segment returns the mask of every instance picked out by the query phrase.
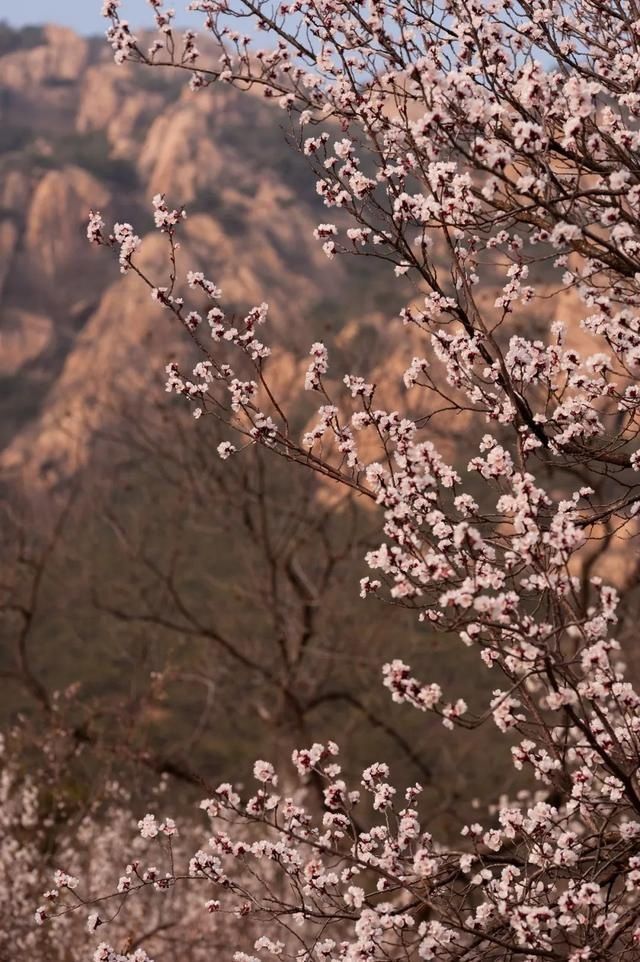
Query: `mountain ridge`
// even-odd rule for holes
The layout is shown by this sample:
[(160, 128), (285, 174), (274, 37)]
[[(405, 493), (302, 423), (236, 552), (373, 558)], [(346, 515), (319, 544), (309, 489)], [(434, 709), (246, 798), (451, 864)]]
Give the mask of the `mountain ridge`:
[(183, 339), (171, 332), (160, 310), (134, 278), (122, 277), (107, 253), (90, 248), (85, 235), (89, 208), (100, 208), (108, 221), (130, 219), (144, 239), (142, 258), (160, 284), (163, 273), (163, 241), (153, 230), (150, 201), (155, 193), (167, 193), (173, 203), (186, 205), (189, 213), (183, 232), (182, 265), (206, 271), (223, 288), (226, 306), (239, 311), (265, 299), (270, 302), (273, 332), (282, 349), (306, 352), (312, 335), (303, 317), (314, 316), (334, 328), (349, 310), (370, 314), (378, 302), (368, 272), (354, 279), (339, 263), (329, 265), (312, 233), (323, 211), (306, 163), (286, 142), (282, 111), (257, 97), (245, 97), (230, 88), (195, 94), (170, 74), (113, 63), (107, 44), (81, 38), (66, 28), (47, 26), (29, 34), (29, 43), (15, 30), (12, 50), (5, 29), (0, 62), (0, 467), (4, 476), (52, 484), (74, 472), (89, 456), (91, 435), (123, 397), (129, 405), (151, 388), (159, 390), (166, 357), (180, 351)]

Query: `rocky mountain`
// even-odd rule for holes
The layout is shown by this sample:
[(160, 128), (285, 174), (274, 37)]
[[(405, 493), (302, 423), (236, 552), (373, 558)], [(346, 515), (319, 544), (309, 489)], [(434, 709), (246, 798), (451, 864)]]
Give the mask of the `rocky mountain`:
[[(282, 111), (261, 99), (223, 89), (194, 94), (175, 76), (114, 63), (104, 40), (87, 40), (56, 27), (15, 31), (0, 27), (0, 480), (3, 496), (2, 596), (0, 600), (0, 673), (5, 680), (0, 723), (20, 711), (37, 712), (39, 692), (82, 690), (72, 708), (109, 743), (153, 747), (174, 759), (196, 755), (207, 771), (225, 771), (272, 740), (291, 746), (286, 713), (246, 666), (273, 662), (274, 619), (283, 578), (287, 632), (296, 639), (300, 584), (292, 557), (314, 576), (323, 562), (315, 557), (310, 496), (317, 488), (302, 472), (286, 479), (278, 461), (264, 475), (256, 452), (223, 467), (215, 452), (215, 425), (191, 419), (185, 405), (164, 393), (165, 362), (189, 349), (184, 333), (176, 330), (136, 276), (122, 276), (111, 253), (90, 246), (85, 235), (89, 209), (101, 209), (106, 221), (129, 220), (143, 239), (140, 262), (159, 285), (166, 275), (166, 240), (153, 227), (151, 199), (158, 191), (189, 211), (181, 237), (183, 268), (201, 269), (223, 289), (225, 309), (239, 311), (266, 300), (270, 305), (271, 342), (280, 390), (300, 390), (310, 343), (327, 334), (340, 354), (382, 358), (383, 326), (406, 298), (401, 282), (393, 287), (372, 268), (328, 262), (312, 232), (325, 215), (305, 160), (286, 144)], [(324, 592), (322, 621), (309, 651), (319, 666), (299, 667), (304, 687), (332, 688), (342, 662), (327, 661), (325, 639), (336, 638), (339, 621), (350, 646), (386, 636), (387, 613), (376, 613), (366, 633), (350, 621), (345, 597), (357, 582), (369, 525), (353, 508), (343, 532), (353, 547), (335, 549), (341, 559)], [(283, 534), (255, 526), (263, 499), (285, 507), (273, 515)], [(165, 615), (172, 607), (167, 577), (185, 605), (168, 628)], [(270, 582), (271, 537), (279, 551), (276, 590)], [(197, 611), (204, 634), (183, 623), (186, 610)], [(370, 691), (368, 669), (358, 668), (357, 688)], [(328, 552), (335, 536), (320, 538)], [(220, 630), (233, 644), (216, 642)], [(378, 684), (369, 699), (383, 699)]]
[[(270, 740), (290, 750), (294, 729), (278, 698), (249, 665), (279, 664), (273, 641), (285, 610), (285, 633), (311, 652), (302, 669), (284, 675), (312, 706), (326, 696), (326, 708), (311, 717), (314, 738), (343, 729), (368, 752), (373, 750), (364, 718), (377, 718), (380, 737), (388, 737), (389, 704), (379, 682), (379, 667), (391, 649), (429, 679), (434, 650), (441, 646), (438, 682), (468, 685), (471, 702), (478, 684), (466, 656), (437, 637), (424, 646), (423, 627), (408, 617), (398, 632), (395, 609), (387, 606), (355, 611), (352, 601), (365, 550), (379, 534), (357, 502), (334, 514), (341, 558), (318, 606), (321, 620), (312, 645), (307, 647), (308, 583), (325, 579), (316, 540), (328, 553), (337, 534), (314, 527), (315, 506), (330, 496), (300, 475), (264, 469), (260, 458), (235, 459), (222, 470), (208, 424), (190, 419), (185, 407), (163, 393), (164, 364), (188, 347), (135, 276), (121, 276), (112, 256), (87, 244), (88, 209), (101, 209), (107, 222), (129, 220), (144, 239), (140, 257), (145, 270), (160, 285), (166, 276), (165, 240), (152, 228), (151, 199), (158, 192), (188, 209), (180, 255), (186, 267), (202, 270), (224, 290), (225, 308), (238, 310), (268, 300), (279, 389), (298, 390), (310, 342), (326, 335), (338, 370), (367, 373), (377, 383), (377, 370), (397, 366), (396, 388), (380, 403), (401, 404), (401, 373), (420, 348), (388, 321), (411, 296), (409, 285), (359, 259), (328, 264), (312, 232), (325, 215), (305, 161), (286, 142), (282, 111), (263, 100), (223, 88), (192, 94), (176, 76), (129, 65), (116, 66), (103, 39), (87, 40), (54, 26), (17, 31), (0, 26), (0, 481), (35, 492), (44, 517), (17, 523), (15, 554), (5, 550), (3, 583), (15, 577), (22, 607), (7, 607), (0, 647), (0, 673), (18, 680), (2, 701), (11, 718), (39, 688), (34, 677), (61, 691), (81, 682), (83, 713), (94, 709), (100, 739), (160, 749), (172, 759), (187, 757), (216, 775), (234, 771), (238, 758), (266, 757)], [(435, 734), (429, 739), (429, 764), (456, 796), (462, 778), (487, 791), (483, 747), (463, 763)], [(445, 454), (468, 456), (470, 428), (466, 415), (428, 426)], [(50, 526), (56, 528), (56, 544), (41, 551), (41, 592), (27, 580), (38, 564), (20, 565), (24, 540), (47, 541)], [(65, 516), (49, 493), (86, 468), (84, 489)], [(123, 430), (129, 436), (103, 472), (105, 446)], [(359, 708), (336, 707), (332, 693), (346, 685)], [(530, 330), (557, 307), (550, 299), (525, 320)], [(275, 537), (263, 518), (263, 505), (277, 504)], [(28, 628), (16, 632), (15, 611), (29, 610)], [(310, 582), (300, 578), (289, 553), (311, 572)], [(479, 297), (490, 312), (494, 297), (489, 284)], [(237, 642), (239, 656), (230, 654), (226, 636)], [(435, 807), (449, 811), (449, 797)]]
[(130, 219), (144, 238), (142, 261), (151, 274), (160, 278), (165, 264), (163, 240), (151, 229), (150, 200), (155, 193), (166, 192), (172, 203), (186, 205), (189, 213), (183, 236), (183, 263), (205, 270), (224, 289), (225, 303), (238, 309), (268, 299), (276, 335), (284, 349), (309, 347), (308, 317), (332, 327), (357, 314), (361, 318), (386, 305), (373, 273), (349, 273), (326, 260), (311, 233), (322, 212), (305, 162), (286, 142), (281, 111), (258, 99), (227, 90), (193, 94), (174, 75), (114, 64), (103, 40), (84, 39), (61, 27), (21, 30), (0, 29), (0, 461), (4, 474), (49, 484), (68, 475), (87, 459), (92, 436), (121, 400), (140, 404), (149, 388), (161, 393), (164, 362), (179, 349), (164, 316), (133, 277), (121, 277), (110, 256), (87, 245), (85, 230), (89, 208), (100, 208), (107, 219)]

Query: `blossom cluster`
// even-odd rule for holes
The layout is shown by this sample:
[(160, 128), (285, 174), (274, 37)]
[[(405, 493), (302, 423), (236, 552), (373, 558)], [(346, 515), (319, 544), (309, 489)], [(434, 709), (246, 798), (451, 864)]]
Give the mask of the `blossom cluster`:
[[(601, 781), (588, 748), (574, 747), (572, 800), (553, 804), (539, 792), (522, 792), (516, 801), (505, 801), (487, 825), (476, 822), (462, 826), (459, 844), (450, 848), (435, 841), (419, 814), (422, 785), (411, 785), (399, 793), (384, 762), (366, 767), (356, 788), (345, 781), (334, 742), (294, 751), (293, 762), (303, 784), (314, 777), (323, 784), (323, 811), (278, 791), (274, 767), (265, 761), (256, 762), (254, 774), (259, 787), (245, 799), (227, 783), (199, 805), (210, 821), (208, 844), (183, 863), (169, 850), (165, 871), (135, 862), (113, 892), (100, 897), (102, 907), (149, 887), (160, 894), (178, 885), (198, 892), (203, 917), (212, 913), (255, 922), (263, 932), (249, 949), (236, 951), (235, 962), (279, 956), (333, 960), (372, 959), (397, 953), (426, 960), (479, 959), (488, 952), (491, 958), (564, 958), (579, 962), (610, 950), (609, 958), (632, 959), (640, 941), (637, 909), (639, 821), (632, 805), (620, 805), (611, 779)], [(94, 960), (146, 962), (146, 954), (119, 955), (107, 942), (99, 944)], [(536, 769), (540, 782), (558, 766), (543, 764), (542, 755), (524, 743), (519, 750)], [(151, 815), (141, 822), (141, 835), (147, 839)], [(271, 934), (264, 934), (262, 919), (271, 919)], [(92, 900), (80, 898), (84, 909)]]
[[(480, 664), (496, 678), (487, 705), (473, 708), (391, 656), (382, 677), (394, 700), (437, 715), (446, 728), (474, 728), (491, 719), (522, 779), (538, 788), (497, 806), (485, 822), (463, 825), (458, 848), (433, 839), (421, 821), (416, 787), (402, 797), (382, 761), (367, 767), (358, 789), (347, 786), (331, 743), (295, 753), (299, 777), (320, 780), (324, 797), (320, 812), (278, 792), (272, 767), (257, 762), (258, 791), (246, 801), (228, 784), (203, 804), (210, 818), (228, 823), (191, 860), (180, 880), (211, 885), (214, 903), (274, 925), (239, 962), (285, 953), (303, 962), (370, 962), (374, 960), (631, 962), (640, 948), (638, 837), (640, 833), (640, 699), (624, 663), (621, 640), (629, 610), (607, 576), (607, 551), (638, 535), (640, 399), (640, 109), (639, 22), (627, 3), (623, 13), (598, 0), (442, 3), (375, 1), (363, 7), (324, 0), (280, 4), (194, 0), (217, 47), (216, 63), (191, 62), (193, 90), (221, 82), (260, 93), (285, 111), (295, 140), (315, 173), (317, 194), (332, 213), (314, 231), (327, 256), (371, 256), (393, 278), (408, 276), (417, 292), (401, 313), (408, 348), (403, 383), (411, 398), (388, 405), (389, 388), (370, 370), (332, 373), (329, 344), (315, 339), (300, 384), (320, 406), (300, 432), (269, 379), (269, 348), (255, 336), (268, 311), (261, 304), (239, 323), (222, 312), (219, 289), (201, 274), (187, 274), (188, 285), (210, 302), (206, 340), (201, 316), (176, 293), (178, 221), (160, 197), (156, 226), (168, 236), (168, 277), (161, 288), (138, 267), (139, 240), (130, 224), (117, 224), (109, 236), (99, 214), (90, 217), (89, 239), (116, 248), (122, 270), (133, 270), (197, 343), (202, 358), (189, 378), (171, 363), (166, 387), (188, 399), (196, 417), (213, 413), (241, 438), (304, 465), (369, 500), (380, 520), (381, 539), (368, 553), (361, 593), (415, 609), (426, 631), (476, 649)], [(140, 51), (114, 3), (105, 5), (117, 58), (185, 68), (166, 18), (157, 24), (164, 39), (159, 58)], [(453, 452), (438, 440), (456, 418), (468, 426), (464, 446)], [(232, 24), (247, 17), (272, 41), (262, 50)], [(142, 887), (171, 887), (179, 878), (172, 871), (140, 881)], [(230, 440), (219, 448), (223, 458), (242, 454)], [(160, 830), (149, 816), (144, 831)]]

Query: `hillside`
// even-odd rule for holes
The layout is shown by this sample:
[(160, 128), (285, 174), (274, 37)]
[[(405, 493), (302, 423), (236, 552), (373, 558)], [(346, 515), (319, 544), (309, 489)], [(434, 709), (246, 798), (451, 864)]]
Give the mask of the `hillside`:
[(199, 96), (185, 89), (174, 77), (114, 64), (102, 40), (84, 40), (65, 29), (51, 26), (15, 32), (4, 27), (0, 40), (0, 444), (3, 475), (52, 484), (86, 462), (92, 435), (121, 403), (134, 404), (151, 384), (161, 393), (163, 365), (176, 350), (166, 320), (133, 278), (121, 278), (110, 257), (89, 247), (84, 231), (89, 207), (99, 207), (108, 219), (130, 219), (145, 238), (143, 258), (152, 275), (163, 269), (162, 239), (151, 232), (150, 199), (165, 191), (173, 203), (187, 205), (189, 215), (183, 238), (184, 263), (205, 270), (224, 290), (226, 305), (239, 309), (266, 299), (271, 304), (275, 338), (286, 348), (304, 351), (319, 331), (403, 302), (399, 290), (390, 303), (371, 270), (346, 271), (327, 262), (311, 233), (322, 212), (304, 160), (287, 145), (280, 111), (258, 99), (225, 89)]
[[(16, 555), (25, 529), (35, 543), (33, 569), (44, 571), (26, 646), (31, 672), (53, 688), (81, 682), (81, 717), (92, 719), (109, 744), (121, 734), (133, 753), (155, 747), (171, 760), (187, 758), (208, 773), (223, 774), (262, 751), (290, 752), (291, 746), (339, 728), (350, 733), (354, 756), (369, 757), (375, 746), (364, 722), (376, 716), (375, 737), (404, 761), (411, 779), (420, 773), (419, 755), (440, 778), (435, 800), (447, 818), (466, 783), (490, 793), (482, 763), (485, 730), (477, 734), (477, 758), (459, 771), (454, 744), (424, 735), (422, 719), (405, 720), (415, 752), (394, 742), (392, 730), (403, 713), (380, 687), (380, 666), (392, 651), (432, 677), (465, 691), (471, 704), (484, 683), (458, 644), (426, 633), (410, 611), (403, 616), (389, 606), (352, 605), (365, 553), (379, 533), (358, 504), (319, 521), (317, 505), (327, 506), (326, 490), (301, 472), (292, 476), (251, 453), (223, 471), (215, 454), (215, 427), (191, 420), (185, 407), (163, 393), (164, 365), (188, 347), (134, 276), (121, 277), (112, 257), (86, 243), (88, 209), (100, 207), (107, 221), (129, 219), (143, 237), (144, 268), (160, 281), (165, 260), (163, 239), (152, 229), (151, 198), (159, 192), (188, 209), (180, 256), (189, 268), (202, 270), (224, 290), (226, 307), (238, 310), (268, 300), (279, 388), (299, 390), (310, 343), (321, 337), (330, 340), (337, 370), (384, 371), (394, 407), (400, 402), (401, 373), (420, 347), (390, 321), (413, 293), (408, 285), (364, 260), (327, 261), (312, 233), (325, 215), (305, 161), (287, 144), (282, 111), (259, 98), (223, 88), (194, 95), (171, 75), (113, 63), (107, 44), (52, 26), (23, 31), (0, 30), (0, 480), (34, 499), (42, 514), (17, 532)], [(446, 455), (467, 457), (470, 419), (445, 417), (428, 427)], [(41, 549), (70, 488), (79, 492), (50, 552)], [(6, 618), (0, 671), (11, 673), (16, 624)], [(12, 715), (26, 703), (19, 684), (6, 695), (5, 711)], [(324, 585), (312, 604), (300, 584)], [(10, 549), (3, 558), (10, 582), (17, 568)], [(493, 310), (490, 284), (478, 297), (487, 311)], [(16, 594), (31, 597), (27, 570), (24, 585), (17, 576)], [(548, 302), (526, 324), (542, 324)], [(291, 707), (289, 689), (301, 692), (295, 713)], [(314, 611), (311, 641), (307, 639), (309, 611)]]
[[(86, 243), (87, 211), (98, 206), (107, 219), (130, 219), (144, 238), (142, 257), (151, 274), (162, 269), (164, 244), (152, 227), (151, 197), (159, 191), (188, 208), (181, 251), (186, 265), (206, 271), (224, 290), (226, 305), (239, 310), (268, 299), (281, 387), (299, 389), (310, 343), (322, 335), (333, 339), (337, 366), (390, 363), (388, 321), (407, 298), (403, 282), (392, 285), (373, 267), (327, 261), (312, 233), (324, 213), (305, 162), (286, 142), (281, 111), (260, 99), (223, 89), (195, 96), (169, 76), (114, 65), (107, 46), (53, 26), (22, 31), (0, 30), (0, 477), (31, 504), (10, 540), (17, 512), (10, 508), (3, 551), (5, 610), (0, 606), (0, 671), (17, 682), (5, 685), (4, 716), (33, 707), (34, 677), (51, 691), (79, 682), (80, 699), (72, 712), (109, 746), (123, 738), (133, 753), (151, 748), (217, 776), (261, 752), (290, 752), (308, 726), (314, 738), (339, 723), (358, 739), (368, 713), (389, 710), (378, 676), (397, 612), (372, 606), (365, 617), (349, 611), (371, 535), (369, 520), (352, 507), (345, 520), (315, 519), (315, 481), (301, 472), (291, 478), (275, 464), (249, 455), (222, 471), (211, 429), (164, 392), (164, 363), (187, 347), (134, 276), (122, 277), (112, 257)], [(297, 580), (298, 569), (325, 583), (309, 639), (308, 601)], [(415, 648), (419, 629), (408, 612), (397, 651)], [(10, 609), (16, 599), (31, 612), (24, 641)], [(300, 689), (299, 717), (293, 719), (283, 692), (289, 684)], [(344, 688), (364, 706), (356, 711), (334, 693)], [(430, 764), (451, 765), (446, 752), (437, 749)], [(273, 522), (264, 528), (263, 501), (273, 507)], [(61, 515), (69, 489), (75, 492), (72, 509)], [(273, 638), (284, 630), (283, 658)], [(20, 568), (26, 537), (30, 564)], [(56, 544), (46, 548), (53, 527)]]

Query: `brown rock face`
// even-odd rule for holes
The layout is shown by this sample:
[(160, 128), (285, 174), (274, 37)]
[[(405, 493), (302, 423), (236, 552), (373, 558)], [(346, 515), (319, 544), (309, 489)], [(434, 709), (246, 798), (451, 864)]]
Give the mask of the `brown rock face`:
[(4, 311), (0, 328), (0, 377), (6, 377), (20, 371), (25, 365), (34, 360), (44, 352), (51, 343), (52, 333), (52, 321), (46, 316), (14, 308)]
[[(11, 213), (16, 215), (25, 209), (31, 189), (30, 177), (18, 169), (8, 169), (5, 176), (0, 181), (0, 207), (3, 211), (5, 217)], [(6, 218), (2, 223), (7, 223)]]
[(53, 170), (45, 174), (36, 186), (27, 213), (24, 237), (25, 248), (33, 261), (38, 260), (42, 270), (47, 278), (54, 280), (67, 272), (73, 261), (73, 256), (79, 250), (90, 207), (103, 207), (109, 202), (109, 192), (95, 177), (79, 167), (66, 167), (61, 170)]
[(243, 97), (226, 88), (193, 95), (176, 75), (113, 64), (107, 47), (83, 40), (68, 31), (48, 26), (29, 35), (28, 47), (17, 33), (15, 47), (0, 58), (0, 375), (5, 386), (0, 396), (0, 470), (27, 481), (50, 485), (69, 476), (89, 459), (94, 433), (106, 427), (123, 404), (129, 408), (163, 398), (163, 365), (186, 344), (135, 277), (122, 277), (111, 254), (90, 247), (85, 237), (89, 208), (102, 210), (107, 222), (130, 220), (144, 240), (142, 258), (155, 284), (162, 285), (167, 277), (166, 241), (154, 231), (149, 201), (155, 193), (166, 193), (171, 203), (187, 205), (188, 218), (182, 230), (181, 270), (200, 269), (223, 288), (226, 309), (239, 313), (265, 300), (270, 304), (271, 343), (295, 357), (303, 356), (316, 336), (307, 319), (315, 315), (326, 329), (342, 321), (345, 302), (357, 313), (376, 295), (365, 283), (355, 292), (340, 265), (329, 265), (312, 233), (324, 213), (305, 162), (284, 142), (282, 112), (257, 97)]
[(46, 25), (42, 32), (42, 43), (30, 49), (17, 51), (0, 58), (0, 85), (5, 88), (23, 91), (58, 82), (75, 83), (86, 66), (89, 52), (89, 43), (68, 29), (55, 25)]
[(0, 223), (0, 297), (1, 297), (6, 279), (11, 267), (19, 236), (17, 226), (10, 220), (6, 220)]
[(78, 134), (103, 133), (114, 156), (137, 159), (140, 149), (139, 141), (148, 127), (166, 108), (166, 92), (136, 89), (136, 71), (129, 65), (120, 66), (109, 62), (89, 66), (85, 73), (80, 93), (75, 125)]
[(168, 183), (172, 183), (172, 192), (184, 203), (192, 202), (201, 188), (214, 182), (221, 171), (223, 160), (221, 152), (208, 137), (209, 116), (208, 103), (202, 98), (187, 100), (172, 107), (156, 119), (149, 130), (140, 154), (138, 168), (150, 195), (165, 191)]

